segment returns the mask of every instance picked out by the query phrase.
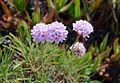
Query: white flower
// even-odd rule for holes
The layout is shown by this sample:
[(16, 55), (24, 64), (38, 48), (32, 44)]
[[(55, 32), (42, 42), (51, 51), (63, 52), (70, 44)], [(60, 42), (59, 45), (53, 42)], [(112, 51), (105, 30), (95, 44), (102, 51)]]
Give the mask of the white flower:
[(71, 50), (74, 54), (75, 55), (83, 56), (85, 53), (86, 49), (83, 44), (84, 43), (77, 42), (70, 47)]

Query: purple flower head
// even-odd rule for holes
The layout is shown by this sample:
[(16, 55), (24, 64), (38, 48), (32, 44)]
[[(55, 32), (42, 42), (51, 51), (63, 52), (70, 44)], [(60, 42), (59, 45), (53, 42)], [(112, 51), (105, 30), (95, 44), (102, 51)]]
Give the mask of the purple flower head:
[(48, 30), (49, 28), (48, 34), (47, 41), (59, 43), (59, 42), (63, 42), (63, 39), (64, 41), (67, 36), (68, 32), (69, 31), (65, 30), (66, 28), (67, 27), (63, 25), (63, 24), (56, 21), (57, 22), (54, 22), (48, 25)]
[(38, 23), (40, 24), (36, 24), (35, 27), (34, 25), (32, 31), (31, 29), (31, 34), (34, 42), (38, 43), (43, 42), (44, 43), (48, 34), (47, 32), (48, 30), (48, 25), (46, 25), (43, 23)]
[(93, 33), (93, 27), (88, 21), (84, 20), (78, 20), (80, 21), (76, 21), (76, 23), (73, 23), (73, 30), (75, 30), (78, 34), (83, 36), (83, 38), (88, 37), (89, 37), (89, 35), (92, 31)]
[(79, 55), (77, 56), (83, 56), (84, 55), (86, 50), (83, 44), (84, 43), (77, 42), (70, 47), (71, 51), (74, 53), (75, 56)]

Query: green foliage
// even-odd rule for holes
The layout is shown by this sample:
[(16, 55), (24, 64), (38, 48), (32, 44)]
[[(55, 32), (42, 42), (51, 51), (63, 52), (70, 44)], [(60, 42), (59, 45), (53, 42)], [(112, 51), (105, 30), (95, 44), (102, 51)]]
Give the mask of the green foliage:
[(67, 5), (68, 0), (53, 0), (55, 1), (48, 0), (48, 6), (56, 9), (58, 13), (59, 12), (65, 12), (66, 11), (72, 6), (73, 2), (74, 1), (70, 1)]
[(118, 0), (116, 0), (117, 8), (118, 12), (120, 9), (120, 1)]
[(32, 19), (32, 25), (34, 25), (40, 22), (40, 10), (36, 10), (38, 11), (33, 12)]
[[(108, 41), (108, 34), (107, 34), (101, 43), (99, 49), (96, 44), (96, 46), (91, 45), (88, 51), (89, 52), (90, 51), (96, 59), (97, 56), (97, 58), (94, 64), (98, 64), (99, 62), (100, 67), (98, 68), (99, 72), (98, 72), (100, 75), (101, 77), (102, 75), (105, 80), (106, 78), (105, 74), (108, 74), (109, 76), (109, 72), (107, 71), (103, 71), (101, 70), (105, 70), (109, 69), (109, 67), (114, 65), (114, 64), (118, 63), (118, 62), (120, 58), (120, 51), (119, 42), (119, 38), (116, 38), (113, 43), (113, 46), (108, 46), (106, 45)], [(93, 69), (94, 71), (94, 68), (97, 68), (95, 65)], [(108, 75), (107, 78), (110, 78)], [(89, 82), (91, 83), (93, 81)]]
[(94, 45), (92, 44), (91, 44), (88, 50), (88, 51), (92, 53), (92, 54), (96, 52), (96, 48), (92, 46)]
[(73, 2), (71, 2), (61, 8), (59, 11), (59, 12), (63, 12), (66, 11), (72, 6)]
[(75, 5), (74, 8), (75, 18), (80, 18), (80, 0), (76, 0), (74, 1)]
[(118, 53), (119, 51), (119, 43), (118, 45), (119, 40), (118, 37), (116, 40), (115, 38), (114, 45), (113, 49), (115, 53)]
[[(17, 31), (19, 34), (22, 42), (26, 42), (26, 45), (28, 43), (30, 46), (31, 42), (31, 37), (30, 32), (30, 28), (27, 23), (23, 20), (20, 20), (18, 24)], [(28, 42), (25, 41), (27, 40)]]
[[(35, 82), (43, 82), (47, 81), (54, 82), (52, 81), (58, 82), (59, 78), (60, 77), (62, 76), (63, 77), (62, 80), (67, 80), (68, 82), (71, 81), (72, 83), (75, 82), (81, 81), (81, 82), (86, 79), (89, 79), (89, 75), (97, 70), (101, 61), (100, 62), (100, 57), (99, 57), (94, 60), (92, 60), (92, 57), (91, 52), (86, 53), (83, 57), (76, 57), (73, 55), (72, 54), (70, 50), (67, 50), (59, 48), (56, 44), (46, 43), (42, 44), (42, 43), (38, 45), (34, 44), (34, 43), (29, 46), (22, 42), (20, 38), (15, 37), (14, 35), (10, 34), (11, 35), (7, 37), (12, 41), (13, 45), (5, 46), (5, 47), (9, 49), (18, 55), (15, 56), (19, 56), (22, 57), (20, 62), (17, 58), (17, 60), (13, 60), (16, 64), (13, 69), (18, 70), (20, 67), (21, 73), (19, 72), (22, 76), (16, 75), (18, 76), (15, 76), (21, 80), (26, 80), (31, 82), (34, 78)], [(27, 73), (29, 69), (32, 74), (30, 76), (26, 76)], [(21, 65), (25, 65), (24, 67)], [(10, 79), (13, 80), (15, 79)]]
[(90, 5), (89, 12), (92, 12), (99, 7), (100, 7), (101, 3), (105, 0), (95, 0), (97, 1), (92, 1), (94, 2)]
[[(13, 78), (15, 78), (15, 74), (16, 74), (14, 70), (12, 69), (14, 65), (14, 64), (11, 60), (11, 58), (13, 54), (13, 52), (7, 49), (3, 49), (5, 50), (0, 50), (0, 82), (3, 83), (3, 82), (7, 83), (7, 80)], [(5, 81), (2, 81), (3, 80)]]
[(115, 62), (115, 61), (119, 60), (120, 56), (120, 52), (119, 43), (118, 44), (119, 40), (118, 38), (114, 40), (114, 47), (113, 45), (114, 54), (110, 57), (111, 59), (110, 58), (111, 62)]
[(101, 82), (97, 80), (94, 80), (89, 82), (87, 83), (101, 83)]
[(74, 4), (70, 7), (69, 12), (70, 16), (75, 17), (73, 18), (79, 19), (82, 14), (82, 11), (80, 7), (80, 0), (74, 0)]
[(27, 0), (13, 0), (13, 3), (17, 10), (17, 11), (22, 12), (24, 12), (26, 9), (27, 4)]
[(60, 10), (64, 5), (65, 7), (65, 5), (68, 0), (54, 0), (55, 6), (57, 10)]
[[(93, 54), (98, 53), (96, 54), (100, 56), (97, 57), (101, 56), (103, 61), (104, 60), (107, 58), (111, 59), (110, 60), (110, 62), (112, 62), (116, 61), (120, 58), (119, 54), (120, 54), (119, 42), (118, 44), (119, 40), (119, 38), (116, 38), (114, 41), (113, 46), (107, 46), (108, 38), (108, 34), (106, 34), (106, 35), (101, 43), (99, 49), (96, 45), (95, 48), (92, 44), (90, 47), (88, 51), (89, 51)], [(113, 48), (113, 53), (111, 56), (110, 53)]]
[(92, 71), (96, 71), (94, 70), (99, 69), (98, 66), (99, 65), (100, 67), (101, 60), (102, 60), (100, 55), (98, 55), (98, 56), (95, 60), (94, 64), (93, 65)]
[(100, 45), (100, 52), (104, 51), (107, 43), (108, 38), (108, 34), (107, 33), (105, 37)]
[(69, 11), (70, 16), (72, 16), (77, 19), (79, 19), (82, 13), (81, 14), (80, 5), (80, 0), (73, 0), (75, 1), (72, 0), (68, 3), (67, 4), (68, 0), (53, 0), (55, 1), (48, 0), (48, 6), (54, 8), (56, 8), (58, 13), (63, 13), (61, 12)]
[(102, 57), (102, 59), (108, 58), (110, 54), (112, 47), (107, 47), (106, 50), (104, 50), (101, 54), (100, 52), (100, 56)]

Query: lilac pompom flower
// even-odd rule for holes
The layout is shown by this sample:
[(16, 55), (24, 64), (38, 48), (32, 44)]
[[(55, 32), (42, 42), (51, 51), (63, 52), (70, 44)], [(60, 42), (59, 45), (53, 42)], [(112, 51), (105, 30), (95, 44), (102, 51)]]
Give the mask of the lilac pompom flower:
[(77, 42), (70, 47), (70, 48), (72, 52), (73, 52), (75, 56), (83, 56), (85, 53), (86, 49), (83, 44), (84, 43)]
[(44, 43), (48, 35), (47, 31), (48, 33), (48, 25), (47, 25), (43, 23), (38, 23), (40, 24), (35, 24), (37, 25), (33, 26), (33, 29), (31, 30), (31, 34), (34, 42), (39, 43), (41, 42)]
[(65, 27), (62, 23), (55, 21), (57, 22), (54, 22), (48, 25), (48, 34), (47, 41), (53, 42), (57, 43), (62, 42), (65, 40), (68, 34), (68, 31), (66, 29), (66, 25)]
[(78, 20), (80, 21), (76, 21), (76, 23), (73, 23), (73, 30), (75, 30), (78, 34), (83, 36), (83, 38), (88, 37), (89, 39), (89, 35), (92, 31), (93, 33), (93, 27), (88, 21), (84, 20)]
[(54, 22), (50, 24), (47, 25), (43, 23), (36, 24), (31, 31), (31, 34), (34, 42), (38, 43), (42, 42), (43, 44), (45, 41), (58, 43), (61, 42), (63, 42), (66, 38), (68, 34), (68, 31), (66, 30), (66, 26), (63, 25), (63, 24), (56, 21), (57, 22)]

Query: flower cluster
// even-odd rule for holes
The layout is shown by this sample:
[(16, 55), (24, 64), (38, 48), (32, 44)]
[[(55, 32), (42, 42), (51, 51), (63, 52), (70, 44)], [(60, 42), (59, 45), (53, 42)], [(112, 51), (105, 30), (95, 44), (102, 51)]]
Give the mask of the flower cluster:
[(48, 25), (49, 30), (48, 33), (48, 39), (46, 40), (54, 42), (53, 41), (57, 42), (55, 43), (63, 42), (63, 39), (64, 41), (67, 36), (68, 32), (69, 31), (65, 30), (66, 28), (67, 27), (63, 25), (63, 24), (56, 21), (57, 22), (54, 22)]
[[(34, 42), (38, 43), (42, 42), (43, 44), (45, 41), (50, 42), (54, 42), (56, 43), (63, 42), (66, 38), (68, 34), (68, 31), (66, 29), (66, 25), (65, 27), (62, 23), (55, 21), (57, 22), (50, 23), (52, 24), (48, 24), (40, 23), (35, 25), (31, 31), (31, 34)], [(93, 28), (92, 26), (88, 21), (84, 20), (78, 20), (80, 21), (76, 21), (76, 23), (73, 23), (73, 30), (75, 30), (79, 35), (83, 36), (83, 38), (89, 37), (89, 35), (92, 31), (93, 33)], [(84, 43), (77, 42), (71, 46), (70, 48), (73, 52), (75, 56), (76, 55), (83, 56), (84, 55), (86, 50), (83, 44)]]
[[(76, 21), (76, 23), (73, 23), (73, 30), (74, 30), (80, 35), (84, 38), (89, 37), (90, 33), (93, 32), (93, 27), (88, 21), (84, 20), (78, 20), (80, 21)], [(86, 50), (83, 43), (77, 42), (70, 47), (70, 48), (73, 52), (75, 56), (76, 55), (83, 56), (84, 55)]]
[(39, 42), (43, 42), (44, 43), (48, 35), (48, 25), (46, 25), (43, 23), (39, 23), (38, 25), (37, 23), (35, 27), (34, 25), (32, 31), (31, 29), (31, 34), (34, 42), (39, 43)]
[(84, 55), (86, 50), (83, 44), (84, 43), (77, 42), (70, 47), (71, 51), (73, 51), (74, 55), (76, 55), (83, 56)]
[(83, 36), (83, 38), (88, 37), (89, 37), (89, 35), (92, 31), (93, 33), (93, 27), (92, 26), (88, 21), (84, 20), (80, 20), (78, 21), (75, 22), (77, 23), (73, 23), (73, 30), (75, 30), (78, 34)]
[(58, 42), (63, 42), (63, 39), (64, 41), (67, 36), (68, 32), (69, 31), (65, 30), (66, 28), (67, 27), (63, 25), (63, 24), (56, 21), (57, 22), (54, 22), (50, 24), (47, 25), (47, 24), (42, 23), (36, 24), (36, 27), (35, 25), (31, 31), (31, 34), (34, 42), (38, 43), (43, 42), (44, 43), (46, 41), (60, 43)]

